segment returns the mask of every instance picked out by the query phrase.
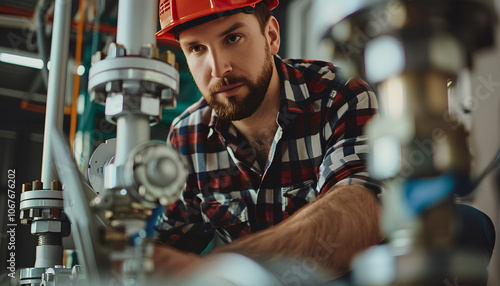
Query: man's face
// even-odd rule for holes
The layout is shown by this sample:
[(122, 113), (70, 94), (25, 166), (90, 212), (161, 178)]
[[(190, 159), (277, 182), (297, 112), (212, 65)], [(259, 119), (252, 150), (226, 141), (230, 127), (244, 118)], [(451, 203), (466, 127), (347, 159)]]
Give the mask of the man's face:
[(243, 13), (237, 14), (208, 22), (186, 30), (180, 33), (179, 40), (182, 49), (186, 57), (188, 65), (198, 87), (206, 101), (217, 113), (221, 119), (226, 121), (241, 120), (250, 116), (259, 108), (266, 94), (273, 71), (273, 58), (266, 38), (261, 31), (259, 23), (255, 16)]

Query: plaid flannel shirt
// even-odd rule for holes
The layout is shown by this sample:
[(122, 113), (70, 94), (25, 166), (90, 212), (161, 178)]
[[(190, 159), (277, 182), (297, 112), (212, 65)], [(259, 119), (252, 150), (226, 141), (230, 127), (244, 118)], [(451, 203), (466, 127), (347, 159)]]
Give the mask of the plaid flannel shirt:
[(373, 190), (377, 195), (380, 191), (379, 183), (369, 177), (366, 169), (367, 143), (363, 131), (368, 120), (376, 113), (377, 105), (374, 93), (366, 83), (358, 78), (347, 80), (340, 75), (338, 68), (329, 63), (319, 61), (282, 59), (274, 57), (282, 84), (281, 104), (277, 117), (278, 125), (265, 167), (261, 169), (247, 140), (230, 122), (222, 121), (203, 98), (173, 121), (168, 140), (184, 157), (189, 167), (187, 182), (179, 200), (168, 207), (157, 227), (160, 233), (160, 241), (188, 251), (201, 252), (216, 232), (225, 243), (239, 237), (277, 224), (336, 184), (359, 184)]

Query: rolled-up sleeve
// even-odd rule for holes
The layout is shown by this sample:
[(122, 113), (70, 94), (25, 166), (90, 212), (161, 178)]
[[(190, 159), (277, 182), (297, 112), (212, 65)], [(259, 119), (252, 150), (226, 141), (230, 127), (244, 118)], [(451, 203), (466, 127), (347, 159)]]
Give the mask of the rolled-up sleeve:
[(367, 159), (369, 151), (367, 137), (364, 133), (368, 122), (377, 112), (377, 101), (374, 93), (367, 83), (359, 78), (355, 78), (348, 81), (345, 86), (330, 99), (332, 102), (327, 114), (327, 123), (324, 127), (323, 134), (327, 141), (325, 156), (319, 169), (318, 184), (317, 188), (320, 193), (324, 192), (335, 186), (344, 185), (361, 185), (373, 191), (378, 195), (381, 191), (381, 186), (380, 182), (370, 177), (367, 168)]

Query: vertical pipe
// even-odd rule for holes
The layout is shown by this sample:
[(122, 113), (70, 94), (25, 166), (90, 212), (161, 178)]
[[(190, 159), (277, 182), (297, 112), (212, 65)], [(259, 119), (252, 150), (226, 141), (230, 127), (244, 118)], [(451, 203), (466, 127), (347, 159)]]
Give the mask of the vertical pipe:
[(50, 181), (57, 179), (57, 177), (52, 160), (52, 153), (51, 149), (53, 134), (58, 129), (61, 133), (63, 128), (64, 98), (67, 71), (68, 53), (71, 18), (71, 0), (55, 0), (55, 6), (52, 38), (51, 59), (51, 69), (49, 73), (47, 97), (47, 104), (44, 135), (42, 169), (41, 177), (44, 184), (44, 188), (50, 188)]
[(126, 49), (128, 55), (138, 55), (143, 44), (151, 43), (155, 44), (156, 42), (155, 34), (157, 29), (158, 1), (156, 0), (120, 0), (118, 9), (117, 44), (123, 45)]
[(150, 131), (149, 120), (146, 116), (137, 114), (128, 114), (122, 116), (118, 118), (117, 123), (117, 143), (116, 148), (115, 159), (114, 164), (119, 166), (124, 164), (132, 149), (141, 143), (149, 141), (150, 137)]
[[(118, 10), (117, 37), (117, 43), (124, 46), (128, 55), (138, 55), (143, 44), (156, 43), (155, 33), (157, 28), (158, 0), (120, 0)], [(117, 144), (114, 164), (119, 165), (124, 164), (127, 157), (132, 149), (136, 146), (150, 139), (150, 130), (148, 117), (144, 115), (134, 114), (126, 114), (119, 117), (117, 121)]]

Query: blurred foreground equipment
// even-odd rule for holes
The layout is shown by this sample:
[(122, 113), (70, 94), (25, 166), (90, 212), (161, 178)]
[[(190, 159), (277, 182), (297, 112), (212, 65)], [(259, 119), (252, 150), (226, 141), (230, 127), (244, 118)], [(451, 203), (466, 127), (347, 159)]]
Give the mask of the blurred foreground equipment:
[(330, 27), (323, 43), (330, 50), (334, 63), (338, 59), (348, 67), (350, 75), (366, 75), (369, 82), (376, 85), (380, 108), (380, 116), (369, 125), (367, 132), (371, 147), (370, 172), (374, 177), (384, 181), (387, 191), (384, 195), (383, 228), (389, 244), (371, 250), (357, 261), (354, 272), (354, 282), (358, 285), (443, 285), (444, 281), (455, 281), (458, 276), (460, 285), (485, 285), (488, 279), (484, 262), (476, 253), (450, 247), (461, 226), (457, 221), (457, 211), (453, 196), (467, 196), (473, 189), (470, 171), (470, 158), (465, 129), (448, 118), (451, 114), (447, 87), (450, 81), (455, 81), (464, 69), (472, 69), (474, 52), (494, 44), (493, 32), (497, 19), (492, 1), (480, 0), (443, 0), (439, 1), (421, 0), (374, 0), (365, 2), (361, 8)]

